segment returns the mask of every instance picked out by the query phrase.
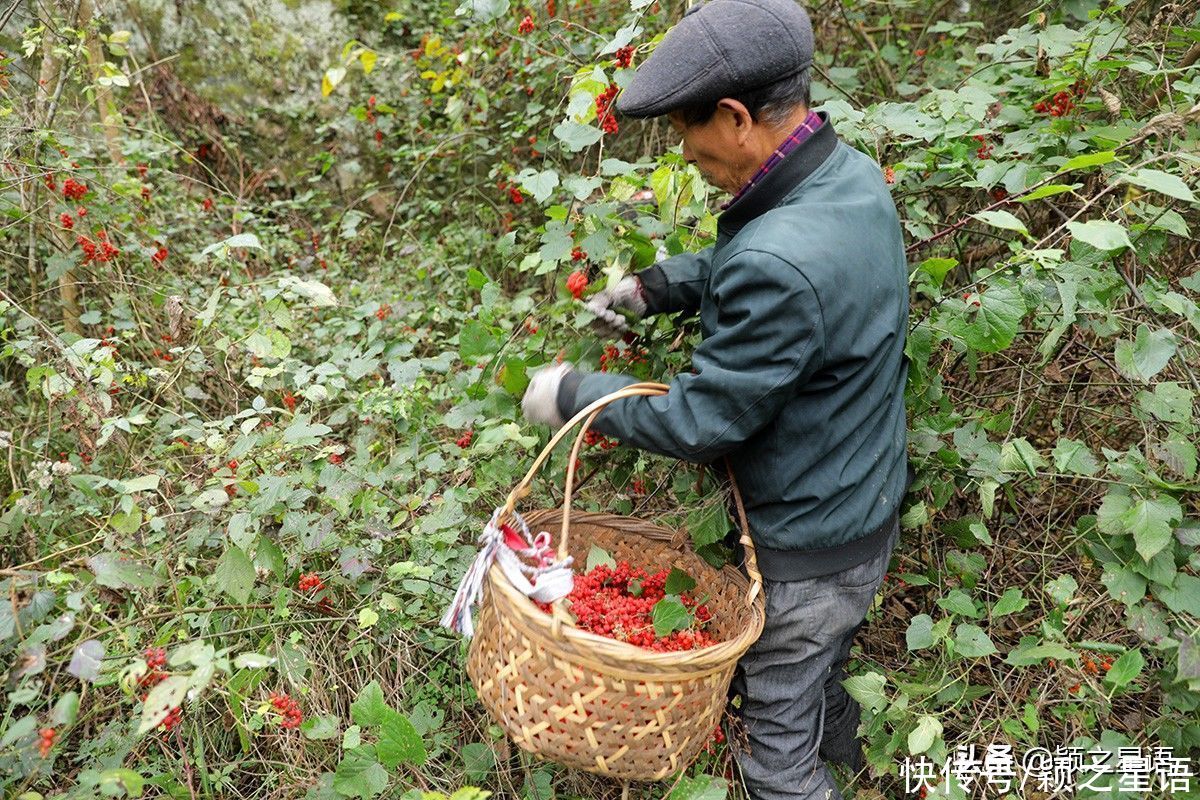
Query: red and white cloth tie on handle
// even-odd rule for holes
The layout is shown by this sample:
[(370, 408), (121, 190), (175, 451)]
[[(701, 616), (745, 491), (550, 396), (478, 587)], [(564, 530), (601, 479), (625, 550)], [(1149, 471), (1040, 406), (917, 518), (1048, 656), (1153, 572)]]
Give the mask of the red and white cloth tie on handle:
[(471, 638), (474, 631), (471, 610), (478, 602), (486, 575), (493, 561), (498, 563), (502, 571), (515, 588), (536, 602), (551, 603), (568, 595), (573, 587), (572, 556), (556, 561), (549, 532), (543, 531), (533, 536), (523, 518), (515, 512), (510, 513), (515, 524), (497, 523), (503, 509), (497, 508), (479, 538), (480, 551), (461, 580), (453, 600), (440, 621), (442, 626)]

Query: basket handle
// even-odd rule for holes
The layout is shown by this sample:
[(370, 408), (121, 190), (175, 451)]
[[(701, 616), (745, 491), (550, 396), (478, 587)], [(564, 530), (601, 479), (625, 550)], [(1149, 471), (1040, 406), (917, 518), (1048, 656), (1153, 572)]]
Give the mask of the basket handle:
[[(630, 385), (595, 400), (572, 417), (555, 433), (521, 480), (509, 494), (500, 517), (504, 520), (512, 514), (518, 501), (529, 493), (533, 479), (555, 448), (578, 423), (584, 422), (575, 438), (568, 460), (564, 494), (560, 540), (558, 552), (559, 558), (565, 557), (568, 551), (570, 514), (576, 475), (576, 462), (587, 433), (597, 416), (610, 404), (622, 399), (639, 396), (661, 396), (668, 392), (669, 386), (660, 383), (643, 382)], [(726, 466), (741, 528), (740, 538), (745, 558), (745, 567), (750, 580), (746, 605), (752, 605), (762, 590), (762, 577), (757, 567), (756, 551), (750, 535), (750, 530), (743, 500), (731, 467), (726, 458)]]

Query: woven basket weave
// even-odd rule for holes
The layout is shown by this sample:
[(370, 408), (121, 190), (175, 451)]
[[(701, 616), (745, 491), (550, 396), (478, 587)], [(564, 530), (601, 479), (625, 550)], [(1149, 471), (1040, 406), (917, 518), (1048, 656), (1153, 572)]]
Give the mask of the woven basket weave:
[(513, 587), (495, 565), (488, 573), (477, 629), (470, 648), (468, 674), (488, 712), (524, 750), (565, 765), (624, 780), (662, 780), (688, 765), (710, 739), (727, 702), (728, 687), (737, 661), (759, 636), (765, 621), (760, 578), (741, 500), (734, 485), (749, 580), (731, 565), (718, 571), (691, 551), (689, 537), (632, 517), (570, 511), (576, 459), (589, 425), (607, 404), (626, 397), (663, 394), (667, 388), (659, 384), (635, 384), (590, 404), (558, 431), (511, 494), (505, 509), (510, 514), (550, 452), (575, 425), (583, 421), (569, 459), (563, 508), (531, 512), (524, 518), (534, 530), (561, 527), (559, 558), (569, 554), (583, 565), (593, 544), (615, 557), (652, 572), (677, 566), (696, 578), (712, 614), (710, 629), (718, 644), (698, 650), (660, 653), (574, 628), (559, 601), (548, 615)]

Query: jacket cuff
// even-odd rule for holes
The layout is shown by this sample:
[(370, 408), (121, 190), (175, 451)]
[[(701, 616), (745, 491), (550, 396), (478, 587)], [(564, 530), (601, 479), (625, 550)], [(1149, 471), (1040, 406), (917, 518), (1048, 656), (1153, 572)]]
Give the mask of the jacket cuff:
[(656, 264), (635, 274), (642, 284), (644, 298), (646, 303), (646, 316), (658, 314), (665, 308), (668, 289), (666, 274), (660, 265)]
[(560, 381), (556, 401), (558, 412), (564, 423), (572, 418), (576, 412), (575, 408), (576, 396), (584, 375), (576, 371), (572, 370), (566, 373)]

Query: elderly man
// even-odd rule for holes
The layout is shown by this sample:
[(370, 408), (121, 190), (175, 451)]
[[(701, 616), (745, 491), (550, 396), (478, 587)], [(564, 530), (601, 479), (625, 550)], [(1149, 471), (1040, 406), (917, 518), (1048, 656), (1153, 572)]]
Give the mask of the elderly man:
[[(899, 532), (898, 508), (907, 488), (904, 345), (908, 306), (905, 256), (897, 214), (877, 163), (839, 140), (828, 117), (808, 109), (813, 35), (808, 15), (794, 0), (715, 0), (691, 10), (665, 37), (618, 99), (617, 109), (635, 118), (666, 115), (683, 140), (683, 154), (714, 185), (734, 195), (719, 217), (716, 244), (700, 252), (674, 256), (599, 293), (589, 303), (600, 327), (614, 333), (626, 327), (623, 314), (699, 313), (703, 340), (693, 353), (693, 372), (676, 376), (665, 396), (620, 400), (598, 417), (597, 429), (632, 446), (696, 463), (727, 458), (742, 490), (765, 584), (767, 626), (740, 664), (735, 683), (751, 747), (739, 758), (750, 795), (757, 800), (841, 797), (825, 762), (862, 766), (859, 707), (841, 686), (848, 651), (882, 581)], [(529, 420), (558, 425), (592, 401), (637, 380), (621, 374), (582, 374), (563, 363), (536, 373), (522, 403)]]

